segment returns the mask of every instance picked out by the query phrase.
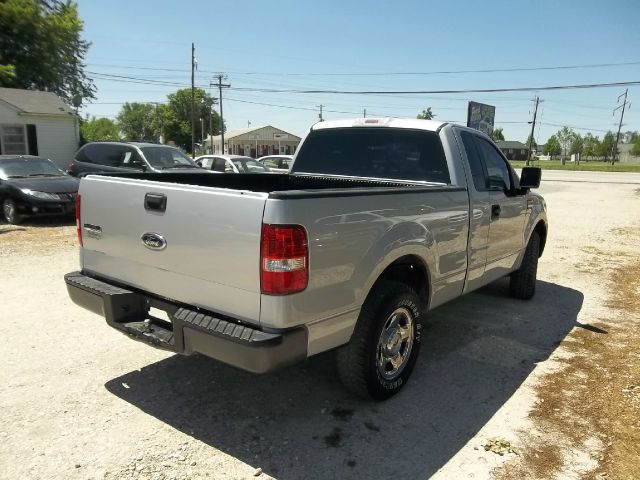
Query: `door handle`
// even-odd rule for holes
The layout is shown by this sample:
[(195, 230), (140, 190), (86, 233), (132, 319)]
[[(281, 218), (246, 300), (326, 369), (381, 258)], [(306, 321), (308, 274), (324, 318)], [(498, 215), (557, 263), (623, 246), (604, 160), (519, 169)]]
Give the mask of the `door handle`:
[(491, 206), (491, 220), (499, 218), (501, 211), (501, 206), (498, 204)]
[(144, 206), (146, 210), (150, 210), (164, 212), (166, 209), (167, 199), (165, 195), (160, 193), (146, 193), (144, 201)]

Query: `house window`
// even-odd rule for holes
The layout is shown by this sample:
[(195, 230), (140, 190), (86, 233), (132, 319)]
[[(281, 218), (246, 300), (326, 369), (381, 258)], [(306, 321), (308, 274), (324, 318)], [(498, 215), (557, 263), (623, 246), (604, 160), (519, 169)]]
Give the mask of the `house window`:
[(9, 155), (23, 155), (27, 154), (27, 146), (25, 130), (24, 126), (20, 125), (2, 125), (0, 128), (0, 147), (2, 154)]

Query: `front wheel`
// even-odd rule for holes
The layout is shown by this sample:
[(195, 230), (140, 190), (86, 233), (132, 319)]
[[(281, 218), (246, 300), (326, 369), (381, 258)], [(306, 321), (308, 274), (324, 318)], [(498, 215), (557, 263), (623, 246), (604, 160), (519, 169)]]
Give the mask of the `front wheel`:
[(19, 224), (22, 219), (18, 214), (16, 205), (13, 199), (7, 198), (3, 202), (3, 213), (6, 220), (8, 224)]
[(533, 298), (535, 292), (538, 260), (540, 249), (540, 235), (535, 231), (531, 236), (524, 255), (520, 269), (512, 273), (510, 279), (510, 297), (526, 300)]
[(349, 344), (338, 351), (337, 360), (339, 377), (347, 389), (359, 396), (379, 400), (384, 400), (396, 394), (407, 382), (412, 372), (419, 352), (421, 337), (422, 304), (415, 291), (406, 285), (398, 282), (381, 281), (370, 294), (362, 308), (357, 324)]

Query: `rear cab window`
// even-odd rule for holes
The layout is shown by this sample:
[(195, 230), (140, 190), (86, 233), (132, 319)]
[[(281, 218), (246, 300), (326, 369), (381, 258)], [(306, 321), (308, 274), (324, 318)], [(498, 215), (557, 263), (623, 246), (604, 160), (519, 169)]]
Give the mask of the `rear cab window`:
[(346, 176), (365, 177), (429, 182), (450, 184), (450, 176), (442, 144), (437, 133), (422, 130), (371, 128), (353, 127), (311, 131), (297, 155), (292, 173), (311, 173)]

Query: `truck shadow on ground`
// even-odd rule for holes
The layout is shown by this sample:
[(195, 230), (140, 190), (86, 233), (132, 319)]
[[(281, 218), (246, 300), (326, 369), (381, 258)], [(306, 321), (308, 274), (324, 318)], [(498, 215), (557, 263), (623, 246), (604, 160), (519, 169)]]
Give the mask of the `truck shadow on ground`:
[(507, 298), (508, 282), (503, 280), (436, 309), (428, 315), (421, 354), (410, 382), (400, 394), (383, 404), (358, 400), (345, 393), (334, 374), (334, 356), (330, 353), (309, 359), (306, 363), (267, 375), (255, 376), (202, 357), (174, 356), (107, 382), (106, 387), (112, 393), (171, 426), (277, 478), (284, 479), (367, 478), (428, 478), (460, 450), (514, 393), (538, 363), (546, 359), (576, 324), (583, 301), (583, 293), (557, 284), (539, 281), (535, 298), (527, 302)]

